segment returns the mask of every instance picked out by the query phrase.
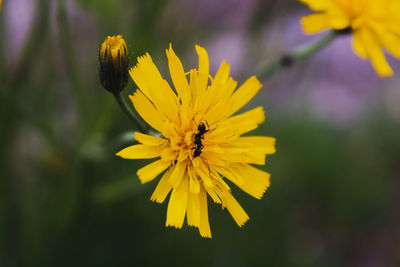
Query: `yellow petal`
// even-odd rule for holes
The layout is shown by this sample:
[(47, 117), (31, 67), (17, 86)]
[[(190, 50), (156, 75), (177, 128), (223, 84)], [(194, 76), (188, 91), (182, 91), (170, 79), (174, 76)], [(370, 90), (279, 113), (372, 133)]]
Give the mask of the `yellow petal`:
[(219, 204), (221, 204), (222, 203), (220, 198), (217, 194), (214, 189), (214, 187), (205, 187), (206, 190), (209, 196), (210, 196), (214, 203)]
[(218, 194), (222, 200), (222, 204), (226, 207), (233, 218), (239, 227), (243, 226), (248, 220), (250, 218), (241, 206), (231, 194), (231, 193), (225, 190), (220, 189), (219, 188), (217, 192)]
[(252, 150), (253, 151), (258, 151), (262, 152), (266, 154), (272, 154), (276, 152), (275, 145), (276, 139), (271, 137), (257, 136), (248, 136), (244, 137), (241, 137), (234, 141), (230, 143), (230, 145), (235, 146), (241, 147)]
[(168, 148), (163, 149), (161, 153), (161, 158), (165, 161), (172, 161), (176, 159), (176, 151), (173, 149), (168, 147)]
[(204, 96), (205, 98), (206, 87), (201, 85), (198, 73), (195, 69), (191, 69), (193, 70), (190, 70), (190, 90), (192, 94), (192, 103), (194, 110), (199, 110), (199, 104), (203, 102)]
[(199, 165), (196, 171), (200, 176), (202, 180), (205, 187), (213, 187), (213, 185), (210, 175), (209, 177), (209, 172), (208, 167), (202, 162), (204, 161), (199, 160)]
[(170, 176), (173, 170), (173, 167), (171, 167), (171, 168), (167, 170), (160, 180), (150, 199), (158, 203), (162, 203), (165, 199), (170, 191), (171, 191), (172, 187), (168, 182)]
[[(244, 180), (242, 179), (245, 177), (240, 176), (238, 172), (235, 168), (230, 167), (228, 168), (216, 166), (217, 167), (214, 167), (218, 173), (219, 173), (224, 177), (228, 179), (240, 187), (240, 185), (244, 184)], [(234, 165), (229, 165), (232, 166), (236, 166)]]
[(361, 32), (363, 41), (364, 44), (369, 58), (370, 58), (373, 65), (378, 74), (383, 77), (387, 76), (391, 76), (393, 75), (393, 71), (392, 69), (387, 62), (383, 52), (378, 42), (370, 32), (366, 30), (365, 30)]
[(199, 79), (199, 86), (205, 90), (206, 86), (207, 87), (209, 75), (209, 61), (207, 51), (202, 47), (198, 45), (196, 45), (195, 48), (197, 53), (199, 57), (199, 75), (198, 73)]
[(171, 78), (173, 82), (175, 88), (177, 92), (179, 97), (181, 98), (183, 102), (185, 102), (189, 101), (190, 92), (188, 89), (189, 85), (185, 75), (184, 69), (180, 60), (176, 55), (172, 48), (172, 47), (171, 43), (170, 46), (168, 50), (166, 50)]
[(383, 45), (387, 50), (390, 54), (397, 58), (400, 58), (400, 37), (390, 33), (388, 33), (380, 35), (380, 39)]
[(168, 181), (170, 185), (174, 188), (176, 188), (180, 185), (181, 181), (186, 179), (187, 178), (183, 179), (186, 172), (187, 163), (186, 161), (184, 162), (178, 162), (175, 167), (175, 169), (171, 175), (169, 181)]
[(219, 69), (216, 74), (214, 79), (213, 82), (214, 83), (218, 85), (222, 85), (226, 83), (228, 81), (229, 77), (230, 69), (230, 65), (223, 61)]
[(320, 11), (328, 9), (331, 5), (332, 0), (300, 0), (300, 2), (304, 2), (303, 3), (308, 5), (312, 10), (316, 11)]
[(241, 164), (236, 166), (237, 174), (240, 176), (243, 183), (237, 184), (237, 186), (250, 195), (258, 199), (262, 198), (262, 197), (266, 190), (270, 185), (270, 174), (264, 171), (258, 169), (247, 164)]
[(230, 101), (231, 103), (231, 109), (230, 114), (233, 114), (250, 101), (258, 92), (261, 89), (262, 85), (259, 81), (255, 76), (252, 76), (239, 88), (233, 94)]
[(162, 114), (157, 111), (153, 105), (140, 91), (136, 91), (134, 94), (129, 96), (136, 110), (143, 119), (152, 127), (157, 130), (161, 132), (165, 118)]
[(225, 143), (229, 141), (229, 137), (235, 137), (234, 139), (238, 138), (237, 137), (258, 127), (258, 124), (262, 123), (265, 119), (265, 115), (262, 107), (258, 107), (238, 115), (229, 118), (219, 123), (218, 127), (213, 131), (209, 134), (209, 138), (216, 142)]
[(203, 187), (200, 193), (200, 222), (199, 231), (201, 236), (207, 238), (211, 238), (211, 232), (209, 222), (208, 214), (207, 199), (207, 195)]
[(167, 161), (159, 160), (149, 164), (142, 168), (138, 170), (137, 174), (141, 182), (142, 183), (146, 183), (152, 180), (170, 166), (171, 162)]
[(265, 115), (264, 112), (263, 107), (258, 107), (238, 115), (232, 117), (228, 119), (228, 122), (232, 124), (244, 125), (251, 124), (258, 124), (262, 123), (265, 119)]
[(187, 211), (187, 217), (188, 225), (191, 226), (199, 227), (200, 225), (200, 211), (201, 213), (200, 204), (200, 194), (194, 194), (189, 192), (188, 196)]
[(330, 27), (329, 22), (329, 17), (324, 13), (319, 13), (315, 14), (312, 14), (308, 16), (304, 17), (301, 18), (302, 27), (304, 32), (310, 34), (314, 34), (322, 31)]
[(147, 145), (134, 145), (126, 148), (118, 152), (116, 155), (126, 159), (142, 159), (159, 157), (161, 154), (161, 149), (158, 147), (151, 146)]
[(151, 56), (147, 53), (142, 56), (137, 58), (138, 62), (136, 66), (132, 67), (129, 72), (133, 80), (143, 93), (153, 102), (156, 100), (157, 96), (155, 93), (157, 88), (162, 83), (163, 79), (160, 73), (155, 65), (152, 60)]
[(139, 132), (135, 132), (134, 135), (136, 140), (141, 143), (147, 145), (157, 146), (165, 144), (169, 143), (168, 142), (168, 140), (164, 138), (160, 137), (156, 137), (151, 135), (144, 134)]
[(341, 15), (336, 14), (335, 15), (330, 17), (329, 23), (332, 28), (336, 30), (339, 30), (344, 29), (348, 27), (350, 27), (350, 21), (347, 15), (345, 14), (339, 14)]
[(199, 175), (203, 183), (203, 186), (212, 199), (213, 199), (214, 203), (220, 204), (221, 202), (220, 198), (219, 198), (214, 189), (215, 188), (210, 176), (208, 168), (207, 170), (205, 170), (206, 168), (204, 164), (200, 160), (199, 168), (197, 168), (197, 172)]
[(188, 179), (185, 177), (180, 184), (179, 187), (173, 189), (168, 205), (167, 212), (166, 226), (172, 226), (178, 229), (182, 227), (184, 220), (187, 207), (188, 191)]
[(146, 97), (154, 104), (157, 110), (163, 113), (168, 116), (170, 120), (178, 122), (178, 117), (177, 98), (167, 82), (163, 79), (157, 68), (153, 62), (149, 54), (147, 53), (143, 56), (138, 58), (138, 64), (129, 71), (132, 78)]
[(363, 43), (361, 35), (361, 30), (359, 30), (354, 32), (353, 37), (352, 44), (353, 42), (353, 48), (356, 54), (363, 58), (367, 58), (367, 52)]
[(226, 162), (222, 160), (221, 156), (220, 158), (220, 153), (218, 153), (211, 151), (203, 150), (202, 154), (204, 154), (204, 156), (208, 161), (210, 165), (219, 166), (225, 166), (226, 164)]
[(233, 163), (231, 162), (244, 163), (249, 163), (253, 164), (264, 165), (265, 163), (265, 153), (258, 152), (256, 151), (250, 151), (247, 149), (239, 148), (223, 147), (225, 148), (221, 148), (221, 153), (219, 153), (219, 156), (223, 161)]
[(198, 180), (197, 174), (196, 173), (193, 169), (192, 167), (188, 166), (189, 184), (189, 189), (191, 193), (195, 194), (199, 194), (200, 192), (200, 184)]

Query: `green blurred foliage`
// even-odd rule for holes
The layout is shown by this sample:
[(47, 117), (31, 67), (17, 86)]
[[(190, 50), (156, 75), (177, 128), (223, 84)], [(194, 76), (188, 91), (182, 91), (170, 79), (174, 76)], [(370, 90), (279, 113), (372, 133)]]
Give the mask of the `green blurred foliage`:
[[(228, 213), (210, 202), (210, 219), (213, 240), (202, 239), (195, 229), (185, 226), (180, 230), (164, 227), (167, 203), (160, 205), (152, 203), (149, 198), (156, 185), (156, 181), (141, 186), (135, 172), (149, 161), (122, 160), (113, 155), (122, 148), (134, 143), (131, 123), (118, 108), (111, 95), (100, 87), (98, 80), (97, 48), (107, 34), (122, 33), (130, 43), (130, 58), (133, 66), (136, 56), (150, 50), (154, 58), (159, 59), (170, 41), (174, 40), (181, 55), (199, 36), (188, 26), (168, 30), (159, 23), (170, 2), (163, 0), (138, 1), (80, 0), (77, 6), (86, 16), (81, 25), (88, 33), (83, 36), (64, 2), (37, 0), (38, 12), (14, 69), (2, 65), (0, 69), (0, 137), (1, 201), (0, 206), (1, 266), (277, 266), (366, 266), (382, 246), (385, 253), (380, 260), (385, 264), (399, 264), (399, 217), (396, 204), (399, 200), (399, 179), (400, 127), (398, 121), (379, 106), (350, 127), (338, 127), (335, 123), (323, 120), (307, 109), (283, 110), (278, 107), (268, 108), (269, 120), (253, 133), (277, 137), (277, 154), (270, 156), (264, 169), (272, 174), (272, 185), (262, 200), (255, 200), (232, 186), (234, 194), (252, 219), (243, 227), (238, 228)], [(271, 4), (262, 0), (251, 21), (250, 31), (262, 29), (271, 14), (261, 12)], [(5, 16), (1, 15), (1, 40), (5, 35)], [(265, 106), (274, 106), (271, 99), (256, 99)], [(7, 56), (4, 45), (0, 45), (1, 58)], [(129, 94), (134, 86), (132, 82), (123, 93)], [(245, 69), (245, 77), (256, 71)]]

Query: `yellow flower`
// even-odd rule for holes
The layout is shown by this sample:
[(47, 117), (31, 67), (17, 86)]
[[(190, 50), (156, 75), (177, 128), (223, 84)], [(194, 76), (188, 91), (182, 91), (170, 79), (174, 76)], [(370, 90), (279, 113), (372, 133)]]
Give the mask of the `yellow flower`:
[(311, 34), (319, 32), (328, 28), (332, 28), (336, 30), (351, 29), (353, 34), (353, 46), (355, 51), (360, 57), (370, 59), (375, 69), (380, 76), (389, 76), (393, 75), (393, 71), (386, 60), (383, 49), (385, 49), (396, 58), (400, 58), (400, 1), (396, 0), (299, 0), (306, 4), (317, 13), (302, 18), (302, 22), (304, 31)]
[[(199, 67), (185, 73), (181, 62), (171, 47), (166, 50), (171, 78), (175, 88), (174, 92), (155, 66), (149, 54), (139, 57), (137, 65), (130, 70), (130, 75), (139, 88), (130, 98), (135, 108), (142, 118), (153, 128), (161, 133), (160, 138), (140, 133), (135, 133), (136, 140), (142, 144), (130, 146), (117, 153), (120, 157), (128, 159), (160, 158), (152, 163), (138, 170), (137, 174), (142, 183), (147, 183), (164, 172), (150, 199), (161, 204), (172, 189), (167, 210), (166, 226), (181, 228), (186, 214), (188, 225), (198, 228), (201, 236), (211, 238), (211, 234), (208, 217), (207, 193), (214, 202), (225, 206), (240, 227), (250, 218), (231, 194), (230, 188), (223, 178), (228, 179), (253, 197), (260, 199), (270, 184), (270, 175), (249, 164), (265, 165), (265, 155), (275, 153), (275, 139), (270, 137), (254, 136), (241, 136), (257, 127), (265, 119), (262, 106), (238, 115), (234, 115), (263, 87), (254, 75), (235, 91), (237, 84), (229, 75), (230, 66), (223, 61), (214, 79), (210, 76), (208, 54), (204, 48), (196, 45), (196, 50), (199, 57)], [(189, 82), (187, 76), (191, 77)]]

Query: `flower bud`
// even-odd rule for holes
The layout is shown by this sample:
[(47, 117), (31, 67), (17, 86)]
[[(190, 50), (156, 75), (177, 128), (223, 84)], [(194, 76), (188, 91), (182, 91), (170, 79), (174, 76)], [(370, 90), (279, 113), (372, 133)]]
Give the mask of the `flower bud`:
[(123, 90), (126, 85), (128, 81), (128, 72), (129, 62), (127, 46), (125, 40), (119, 35), (115, 36), (108, 36), (105, 41), (101, 45), (99, 51), (100, 72), (99, 73), (101, 83), (105, 89), (113, 93), (117, 93)]

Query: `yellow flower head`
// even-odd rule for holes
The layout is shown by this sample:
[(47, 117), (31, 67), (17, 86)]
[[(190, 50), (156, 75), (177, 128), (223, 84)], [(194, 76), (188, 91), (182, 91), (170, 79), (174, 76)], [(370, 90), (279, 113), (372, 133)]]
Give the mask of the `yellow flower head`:
[(396, 58), (400, 58), (400, 1), (396, 0), (299, 0), (306, 4), (317, 13), (302, 18), (302, 22), (304, 31), (311, 34), (330, 28), (337, 30), (349, 28), (353, 31), (353, 46), (356, 53), (363, 58), (369, 58), (378, 74), (381, 76), (389, 76), (393, 75), (393, 71), (387, 62), (383, 50), (384, 48)]
[(105, 41), (101, 45), (99, 51), (100, 75), (99, 74), (101, 83), (105, 89), (111, 92), (120, 92), (126, 85), (128, 81), (128, 74), (129, 62), (127, 46), (125, 40), (119, 35), (115, 36), (108, 36)]
[(210, 77), (208, 55), (204, 48), (196, 45), (196, 50), (199, 57), (199, 67), (186, 73), (179, 59), (171, 47), (166, 50), (171, 78), (175, 88), (174, 93), (167, 81), (163, 79), (149, 54), (139, 57), (137, 65), (130, 70), (130, 75), (139, 88), (130, 98), (136, 110), (149, 125), (161, 133), (160, 138), (135, 132), (135, 137), (141, 144), (130, 146), (117, 153), (120, 157), (130, 159), (159, 158), (154, 162), (138, 170), (137, 174), (142, 183), (149, 182), (164, 172), (150, 200), (162, 203), (171, 191), (167, 212), (166, 226), (181, 228), (186, 214), (188, 225), (198, 228), (201, 236), (211, 238), (211, 233), (208, 218), (207, 193), (214, 202), (225, 206), (240, 227), (250, 218), (231, 194), (230, 188), (223, 178), (227, 179), (255, 198), (261, 198), (270, 183), (269, 174), (250, 165), (251, 164), (265, 165), (265, 155), (275, 153), (275, 139), (270, 137), (242, 135), (258, 127), (264, 120), (264, 112), (262, 106), (238, 115), (233, 115), (239, 110), (263, 87), (254, 75), (236, 90), (237, 82), (229, 77), (229, 65), (223, 62), (214, 78)]

